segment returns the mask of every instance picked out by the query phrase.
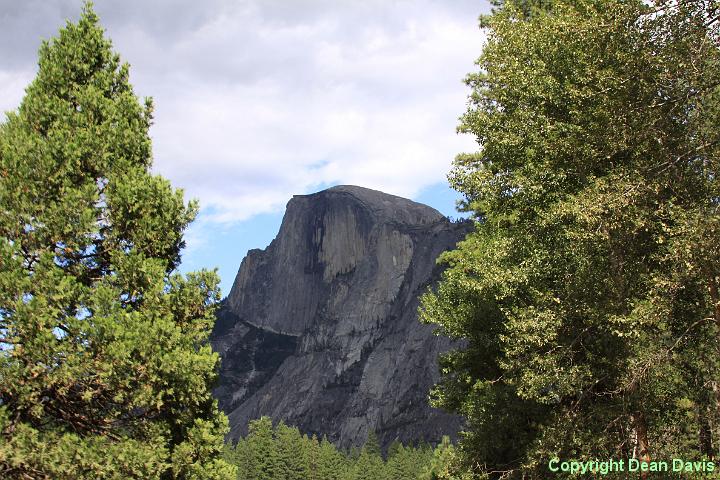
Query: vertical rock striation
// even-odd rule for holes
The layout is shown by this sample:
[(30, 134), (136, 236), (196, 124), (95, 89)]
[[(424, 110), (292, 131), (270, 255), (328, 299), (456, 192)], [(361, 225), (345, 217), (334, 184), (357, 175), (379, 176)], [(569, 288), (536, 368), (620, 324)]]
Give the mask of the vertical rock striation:
[(427, 392), (438, 379), (437, 354), (450, 348), (450, 340), (432, 335), (432, 328), (417, 321), (418, 297), (439, 274), (435, 261), (440, 252), (453, 247), (468, 232), (468, 224), (453, 224), (434, 209), (408, 200), (361, 187), (339, 186), (310, 195), (295, 196), (290, 200), (277, 238), (264, 250), (251, 250), (244, 259), (230, 293), (219, 314), (211, 342), (222, 358), (219, 385), (215, 392), (222, 409), (229, 415), (232, 439), (244, 434), (248, 421), (263, 415), (297, 426), (304, 432), (325, 435), (342, 448), (363, 443), (370, 429), (376, 431), (384, 447), (396, 439), (406, 443), (439, 441), (443, 434), (455, 434), (460, 426), (460, 418), (428, 407)]

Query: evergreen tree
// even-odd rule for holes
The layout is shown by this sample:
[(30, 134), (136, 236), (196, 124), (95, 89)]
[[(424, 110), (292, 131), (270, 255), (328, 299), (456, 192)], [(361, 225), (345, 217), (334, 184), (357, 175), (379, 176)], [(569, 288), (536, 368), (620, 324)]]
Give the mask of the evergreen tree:
[(250, 422), (248, 435), (246, 439), (250, 474), (248, 476), (248, 480), (277, 480), (282, 472), (279, 457), (278, 447), (274, 437), (274, 431), (271, 419), (268, 417), (261, 417), (261, 418)]
[(417, 480), (424, 469), (424, 459), (419, 449), (404, 446), (398, 442), (394, 442), (388, 450), (388, 454), (386, 464), (387, 477), (399, 480)]
[(328, 441), (324, 436), (320, 442), (317, 466), (317, 480), (336, 480), (340, 479), (340, 474), (347, 469), (347, 463), (344, 459), (342, 454), (335, 448), (333, 444)]
[(385, 468), (385, 464), (382, 458), (380, 446), (375, 432), (371, 431), (368, 435), (366, 442), (363, 446), (357, 459), (354, 478), (357, 480), (374, 480), (387, 478), (387, 474)]
[(168, 181), (150, 173), (151, 143), (148, 131), (153, 113), (150, 100), (140, 105), (128, 80), (128, 68), (112, 50), (89, 3), (77, 24), (68, 23), (52, 41), (43, 43), (39, 52), (39, 69), (17, 112), (8, 114), (0, 129), (0, 478), (204, 478), (230, 478), (234, 470), (220, 458), (227, 422), (209, 393), (218, 359), (207, 342), (218, 294), (216, 273), (204, 271), (183, 277), (174, 272), (180, 260), (183, 231), (198, 211), (196, 203), (184, 204), (182, 192), (172, 189)]
[(224, 457), (227, 462), (237, 467), (237, 480), (248, 480), (253, 478), (254, 468), (252, 462), (252, 457), (247, 440), (240, 438), (234, 446), (230, 443), (226, 443)]
[(312, 478), (311, 466), (306, 460), (306, 452), (311, 447), (307, 439), (302, 436), (296, 427), (290, 427), (281, 421), (275, 428), (275, 435), (278, 453), (278, 458), (279, 466), (278, 473), (279, 477), (288, 480), (306, 480)]
[(465, 208), (474, 214), (477, 230), (442, 260), (449, 266), (438, 289), (422, 298), (422, 319), (441, 325), (441, 333), (468, 340), (468, 347), (442, 359), (443, 381), (433, 392), (434, 404), (467, 416), (470, 425), (461, 450), (466, 466), (480, 473), (517, 478), (546, 478), (549, 458), (639, 458), (716, 455), (718, 410), (716, 401), (720, 324), (720, 230), (718, 168), (720, 141), (720, 62), (717, 2), (694, 2), (595, 0), (557, 1), (527, 11), (528, 2), (507, 1), (483, 22), (489, 29), (488, 42), (479, 61), (480, 72), (467, 77), (474, 93), (459, 130), (475, 135), (481, 148), (477, 154), (458, 156), (449, 180), (465, 197)]
[(290, 427), (281, 422), (274, 429), (268, 416), (250, 422), (248, 437), (239, 440), (235, 447), (227, 445), (224, 455), (229, 462), (239, 467), (238, 479), (247, 480), (288, 480), (294, 478), (306, 480), (385, 480), (389, 478), (396, 480), (434, 479), (439, 478), (454, 480), (462, 478), (447, 475), (449, 464), (455, 461), (454, 449), (446, 437), (435, 451), (428, 446), (418, 448), (406, 447), (397, 441), (391, 446), (388, 461), (384, 463), (376, 435), (370, 434), (367, 442), (353, 455), (341, 452), (324, 437), (319, 443), (316, 436), (301, 435), (296, 427)]
[(362, 448), (362, 449), (370, 455), (377, 457), (381, 457), (381, 449), (377, 435), (375, 431), (370, 431), (367, 438), (365, 443)]
[(303, 436), (305, 446), (303, 450), (304, 456), (304, 463), (309, 474), (306, 478), (308, 480), (316, 480), (318, 477), (318, 467), (320, 459), (320, 443), (314, 433), (311, 437), (304, 435)]

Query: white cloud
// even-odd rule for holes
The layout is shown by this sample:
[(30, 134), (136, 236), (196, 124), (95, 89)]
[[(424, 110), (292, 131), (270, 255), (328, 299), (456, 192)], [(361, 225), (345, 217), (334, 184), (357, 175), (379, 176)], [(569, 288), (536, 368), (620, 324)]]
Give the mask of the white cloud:
[[(410, 197), (426, 186), (443, 180), (454, 154), (476, 148), (472, 139), (455, 135), (457, 117), (463, 112), (468, 91), (461, 81), (480, 52), (483, 39), (477, 27), (477, 15), (488, 6), (469, 0), (447, 1), (284, 1), (280, 0), (185, 2), (160, 2), (149, 7), (143, 2), (133, 0), (126, 2), (97, 2), (96, 9), (122, 57), (132, 63), (131, 78), (138, 94), (155, 97), (156, 120), (151, 132), (154, 141), (155, 169), (200, 200), (210, 221), (233, 222), (283, 207), (290, 196), (333, 183), (356, 184)], [(0, 72), (0, 93), (5, 109), (14, 108), (13, 101), (19, 101), (18, 86), (30, 80), (32, 69)]]
[(24, 95), (24, 90), (34, 77), (34, 72), (30, 70), (24, 70), (6, 71), (0, 70), (0, 121), (3, 121), (5, 112), (16, 110), (20, 103)]

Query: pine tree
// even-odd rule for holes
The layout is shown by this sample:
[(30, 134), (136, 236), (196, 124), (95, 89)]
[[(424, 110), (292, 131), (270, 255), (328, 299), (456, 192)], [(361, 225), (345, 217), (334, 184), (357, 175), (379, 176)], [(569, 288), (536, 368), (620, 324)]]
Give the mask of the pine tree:
[(319, 445), (319, 450), (317, 466), (317, 480), (336, 480), (340, 479), (340, 474), (347, 469), (347, 462), (333, 444), (328, 441), (326, 437), (323, 437)]
[(354, 454), (347, 454), (339, 450), (324, 437), (320, 442), (313, 436), (301, 435), (296, 427), (290, 427), (281, 422), (274, 429), (268, 416), (250, 422), (248, 436), (239, 440), (235, 447), (226, 444), (225, 458), (231, 463), (239, 467), (237, 479), (250, 480), (290, 480), (294, 478), (305, 480), (383, 480), (390, 478), (394, 480), (436, 479), (458, 480), (467, 478), (448, 474), (450, 464), (455, 462), (455, 450), (446, 437), (436, 450), (427, 445), (416, 448), (403, 446), (399, 441), (390, 446), (388, 461), (384, 463), (377, 436), (371, 432), (366, 443), (359, 449), (353, 447)]
[(150, 100), (140, 105), (128, 80), (128, 68), (112, 50), (89, 3), (77, 24), (68, 23), (54, 40), (41, 44), (38, 71), (17, 112), (8, 114), (0, 129), (0, 478), (231, 478), (234, 470), (220, 458), (227, 422), (209, 393), (218, 359), (207, 342), (218, 294), (216, 274), (204, 271), (183, 277), (175, 272), (183, 245), (182, 232), (198, 211), (196, 203), (184, 204), (182, 192), (172, 189), (168, 181), (150, 173), (151, 143), (148, 133), (153, 111)]
[(282, 478), (286, 480), (306, 480), (312, 477), (310, 466), (305, 460), (306, 452), (309, 447), (307, 440), (303, 438), (299, 431), (296, 427), (290, 427), (281, 421), (275, 428), (275, 435), (278, 453), (278, 461), (279, 465), (278, 478)]
[(303, 453), (304, 455), (304, 464), (306, 469), (309, 473), (305, 478), (308, 480), (317, 480), (318, 476), (318, 466), (320, 459), (320, 443), (316, 435), (314, 434), (310, 437), (303, 435), (304, 445)]
[(226, 443), (224, 457), (227, 462), (237, 467), (237, 480), (251, 480), (253, 477), (254, 468), (252, 462), (252, 453), (249, 448), (248, 443), (246, 439), (240, 438), (234, 446), (230, 443)]
[(405, 447), (398, 442), (393, 442), (388, 450), (386, 465), (386, 470), (389, 478), (400, 480), (417, 480), (424, 468), (424, 459), (415, 448), (409, 447)]
[(381, 455), (381, 450), (377, 436), (373, 430), (368, 435), (366, 442), (361, 449), (360, 454), (356, 461), (354, 478), (357, 480), (377, 480), (387, 478), (387, 474), (384, 462)]
[(274, 437), (274, 429), (270, 417), (261, 417), (261, 418), (250, 422), (248, 427), (249, 431), (246, 440), (246, 445), (249, 455), (250, 474), (248, 478), (254, 480), (274, 480), (280, 478), (281, 470), (278, 447)]

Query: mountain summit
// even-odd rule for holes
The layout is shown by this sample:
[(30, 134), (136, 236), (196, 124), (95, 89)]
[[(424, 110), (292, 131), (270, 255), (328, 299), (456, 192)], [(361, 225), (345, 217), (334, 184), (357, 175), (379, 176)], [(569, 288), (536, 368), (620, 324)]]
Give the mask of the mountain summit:
[(384, 447), (396, 439), (408, 444), (421, 441), (438, 442), (444, 434), (454, 435), (460, 427), (460, 418), (428, 406), (428, 391), (438, 379), (437, 355), (451, 347), (450, 340), (432, 334), (433, 327), (420, 324), (417, 319), (418, 298), (440, 273), (435, 261), (439, 253), (452, 247), (470, 230), (467, 223), (453, 224), (433, 208), (406, 199), (357, 186), (339, 186), (309, 195), (295, 195), (289, 202), (278, 235), (265, 250), (251, 250), (243, 260), (229, 295), (219, 313), (211, 342), (222, 358), (220, 381), (215, 393), (223, 410), (229, 415), (232, 439), (244, 434), (248, 421), (264, 415), (299, 427), (303, 433), (325, 435), (342, 448), (362, 444), (370, 431), (375, 431)]

